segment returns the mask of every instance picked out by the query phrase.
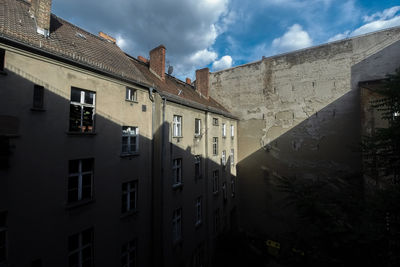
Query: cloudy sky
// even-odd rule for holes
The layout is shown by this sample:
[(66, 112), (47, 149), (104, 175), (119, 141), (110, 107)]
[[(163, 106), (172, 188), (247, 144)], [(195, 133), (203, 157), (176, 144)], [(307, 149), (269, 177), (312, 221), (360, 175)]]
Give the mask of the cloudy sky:
[(103, 31), (116, 38), (119, 46), (129, 54), (136, 57), (140, 55), (148, 57), (148, 51), (162, 43), (167, 47), (167, 63), (174, 67), (174, 75), (182, 79), (189, 77), (193, 78), (196, 69), (207, 67), (214, 71), (258, 60), (265, 56), (269, 56), (362, 34), (386, 28), (400, 25), (400, 3), (394, 0), (83, 0), (53, 0), (52, 12), (58, 16), (71, 22), (94, 34)]

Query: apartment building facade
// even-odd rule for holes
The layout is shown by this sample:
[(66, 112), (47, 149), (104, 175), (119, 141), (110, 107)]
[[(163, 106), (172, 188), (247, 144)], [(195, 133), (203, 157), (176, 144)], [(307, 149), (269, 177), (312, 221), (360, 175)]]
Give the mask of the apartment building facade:
[[(150, 60), (146, 62), (129, 57), (115, 43), (115, 39), (103, 33), (99, 37), (91, 34), (51, 14), (51, 1), (37, 1), (1, 0), (3, 24), (0, 31), (0, 138), (1, 142), (0, 197), (0, 266), (205, 266), (209, 264), (215, 241), (219, 234), (230, 229), (235, 220), (236, 171), (233, 159), (237, 156), (236, 118), (209, 96), (203, 94), (209, 89), (183, 82), (165, 73), (165, 48), (161, 46), (150, 52)], [(218, 125), (212, 123), (217, 118)], [(213, 138), (219, 139), (215, 145)], [(204, 73), (209, 76), (208, 68)]]

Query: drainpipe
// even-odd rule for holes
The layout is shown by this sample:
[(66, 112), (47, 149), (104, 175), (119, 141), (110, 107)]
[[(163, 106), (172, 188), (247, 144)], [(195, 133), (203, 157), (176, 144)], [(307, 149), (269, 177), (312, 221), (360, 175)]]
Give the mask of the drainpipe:
[(150, 188), (151, 192), (150, 199), (150, 204), (151, 210), (150, 208), (151, 226), (151, 238), (150, 243), (151, 253), (149, 253), (149, 257), (150, 257), (149, 261), (151, 266), (154, 266), (154, 258), (153, 254), (155, 250), (155, 242), (154, 230), (155, 226), (154, 211), (154, 187), (155, 183), (154, 174), (155, 163), (154, 158), (154, 145), (156, 124), (155, 117), (155, 103), (154, 98), (152, 94), (155, 89), (149, 86), (148, 90), (149, 98), (152, 103), (152, 126), (151, 155), (150, 154), (151, 161), (151, 171)]
[(205, 222), (206, 230), (206, 240), (205, 249), (208, 253), (207, 258), (207, 262), (206, 266), (209, 265), (210, 261), (210, 251), (209, 247), (210, 247), (209, 243), (210, 244), (209, 223), (209, 196), (210, 196), (208, 188), (209, 180), (209, 163), (208, 142), (209, 137), (208, 132), (208, 120), (209, 112), (205, 110), (205, 157), (205, 174), (204, 178), (205, 186), (205, 197), (206, 195), (205, 202), (206, 200), (205, 206), (205, 210), (206, 218)]
[(161, 204), (161, 218), (160, 216), (161, 224), (160, 240), (161, 244), (161, 258), (160, 267), (164, 266), (164, 235), (163, 231), (164, 223), (164, 168), (164, 164), (164, 159), (166, 148), (165, 135), (166, 131), (165, 120), (165, 112), (167, 101), (165, 97), (162, 97), (162, 121), (161, 152), (161, 173), (160, 177), (161, 181), (160, 197), (161, 201), (160, 206)]

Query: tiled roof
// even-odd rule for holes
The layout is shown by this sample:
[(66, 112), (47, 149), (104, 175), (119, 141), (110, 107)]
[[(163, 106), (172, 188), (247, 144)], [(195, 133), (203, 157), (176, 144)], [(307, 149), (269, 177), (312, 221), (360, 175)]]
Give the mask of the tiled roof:
[(164, 81), (159, 78), (155, 75), (149, 70), (149, 64), (141, 62), (133, 58), (131, 58), (132, 61), (136, 66), (142, 73), (149, 82), (151, 82), (158, 91), (171, 99), (181, 103), (189, 105), (192, 103), (194, 108), (200, 108), (205, 109), (225, 115), (232, 116), (225, 108), (212, 98), (207, 99), (199, 95), (194, 86), (188, 84), (170, 75), (166, 74)]
[(116, 44), (88, 32), (52, 14), (50, 25), (50, 34), (47, 38), (41, 35), (36, 32), (36, 25), (34, 20), (29, 13), (30, 4), (20, 0), (0, 0), (0, 38), (11, 40), (36, 49), (90, 68), (107, 73), (119, 78), (139, 83), (148, 86), (152, 85), (161, 93), (178, 102), (198, 108), (204, 109), (230, 116), (229, 112), (221, 105), (211, 98), (207, 99), (203, 98), (195, 91), (194, 87), (183, 82), (167, 74), (164, 82), (162, 81), (152, 73), (149, 70), (148, 64), (140, 62), (124, 53)]
[(142, 74), (136, 68), (122, 50), (115, 44), (92, 34), (52, 14), (50, 25), (50, 36), (46, 38), (36, 32), (36, 28), (35, 21), (30, 17), (29, 10), (30, 4), (22, 1), (12, 0), (0, 0), (0, 37), (6, 38), (73, 61), (114, 75), (118, 77), (146, 84), (148, 83)]

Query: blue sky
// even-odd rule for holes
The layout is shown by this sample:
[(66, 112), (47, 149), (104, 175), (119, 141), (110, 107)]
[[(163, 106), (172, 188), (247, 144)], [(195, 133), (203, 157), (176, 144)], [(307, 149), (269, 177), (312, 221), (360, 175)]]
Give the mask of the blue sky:
[(162, 43), (167, 47), (167, 63), (174, 67), (174, 75), (182, 79), (189, 77), (193, 78), (196, 69), (207, 67), (214, 71), (258, 60), (265, 56), (270, 56), (374, 31), (400, 25), (400, 2), (392, 0), (380, 0), (373, 1), (359, 0), (222, 0), (103, 0), (53, 0), (52, 12), (94, 34), (103, 31), (116, 38), (119, 46), (129, 54), (136, 57), (140, 55), (147, 57), (150, 50)]

